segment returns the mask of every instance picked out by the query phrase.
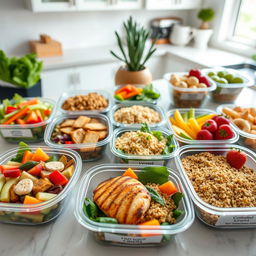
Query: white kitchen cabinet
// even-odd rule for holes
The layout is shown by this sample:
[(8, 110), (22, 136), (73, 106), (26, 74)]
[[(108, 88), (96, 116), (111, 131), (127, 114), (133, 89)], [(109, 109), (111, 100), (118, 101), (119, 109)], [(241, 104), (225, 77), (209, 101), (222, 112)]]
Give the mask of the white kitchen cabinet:
[(183, 9), (195, 9), (200, 8), (202, 0), (145, 0), (146, 2), (146, 9), (155, 10), (166, 10)]
[(34, 12), (49, 12), (68, 11), (74, 11), (77, 9), (77, 5), (76, 0), (26, 0), (26, 2), (29, 8)]

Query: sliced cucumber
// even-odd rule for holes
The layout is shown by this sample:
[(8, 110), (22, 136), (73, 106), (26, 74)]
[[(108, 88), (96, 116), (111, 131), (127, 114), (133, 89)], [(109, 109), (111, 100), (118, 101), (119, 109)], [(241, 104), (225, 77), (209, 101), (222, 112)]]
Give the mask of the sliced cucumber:
[(12, 185), (17, 183), (19, 179), (19, 177), (15, 178), (10, 178), (4, 185), (1, 191), (0, 200), (0, 201), (5, 202), (9, 202), (10, 200), (10, 190)]
[(19, 169), (22, 170), (26, 170), (26, 171), (31, 169), (35, 166), (39, 164), (39, 162), (34, 161), (30, 161), (26, 163), (19, 166)]

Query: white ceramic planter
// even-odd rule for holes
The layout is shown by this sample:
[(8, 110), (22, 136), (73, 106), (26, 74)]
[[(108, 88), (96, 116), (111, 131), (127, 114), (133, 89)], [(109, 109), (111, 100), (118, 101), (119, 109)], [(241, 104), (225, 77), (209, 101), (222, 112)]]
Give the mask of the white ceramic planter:
[(213, 30), (211, 29), (194, 29), (194, 47), (197, 48), (202, 49), (206, 49), (208, 47), (208, 43), (211, 36), (213, 32)]

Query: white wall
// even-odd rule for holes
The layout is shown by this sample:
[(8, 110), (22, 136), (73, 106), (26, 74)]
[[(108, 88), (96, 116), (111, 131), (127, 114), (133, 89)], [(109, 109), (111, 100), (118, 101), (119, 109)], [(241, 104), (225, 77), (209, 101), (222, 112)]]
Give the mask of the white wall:
[(129, 11), (111, 11), (77, 12), (71, 13), (67, 12), (55, 13), (34, 13), (26, 8), (26, 6), (23, 0), (0, 0), (0, 48), (7, 52), (7, 54), (17, 55), (22, 54), (28, 51), (28, 40), (37, 39), (40, 33), (45, 33), (62, 42), (64, 49), (75, 48), (80, 48), (101, 45), (107, 45), (115, 43), (114, 30), (120, 30), (122, 22), (132, 15), (140, 22), (145, 25), (153, 18), (157, 17), (178, 16), (183, 18), (186, 23), (187, 11), (147, 11), (143, 10)]

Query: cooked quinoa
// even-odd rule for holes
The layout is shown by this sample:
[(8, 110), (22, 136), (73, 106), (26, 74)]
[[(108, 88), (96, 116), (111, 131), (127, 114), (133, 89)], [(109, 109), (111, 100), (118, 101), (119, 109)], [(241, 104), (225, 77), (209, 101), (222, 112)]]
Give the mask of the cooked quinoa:
[(182, 159), (182, 163), (187, 174), (198, 196), (207, 203), (219, 207), (256, 207), (256, 172), (252, 169), (245, 166), (240, 169), (236, 169), (231, 167), (226, 160), (226, 157), (219, 155), (215, 155), (208, 152), (205, 152), (189, 156)]
[(164, 206), (158, 203), (153, 200), (151, 200), (150, 206), (146, 213), (144, 217), (140, 222), (141, 223), (151, 220), (156, 219), (160, 222), (160, 224), (164, 222), (169, 222), (167, 223), (174, 224), (176, 221), (176, 219), (172, 217), (173, 213), (173, 211), (176, 207), (174, 202), (172, 198), (166, 194), (162, 193), (159, 189), (157, 184), (151, 184), (149, 183), (145, 185), (148, 186), (152, 188), (157, 191), (160, 196), (164, 199), (166, 205)]
[(120, 137), (116, 138), (115, 145), (116, 149), (117, 149), (121, 150), (127, 154), (138, 155), (159, 155), (162, 153), (167, 142), (166, 138), (159, 140), (154, 136), (152, 134), (139, 131), (129, 131), (131, 132), (126, 132), (121, 135)]
[(123, 107), (119, 109), (114, 113), (114, 117), (115, 121), (120, 123), (127, 124), (131, 124), (148, 123), (150, 124), (159, 123), (161, 120), (160, 114), (158, 112), (151, 108), (139, 105), (134, 105), (130, 107)]

